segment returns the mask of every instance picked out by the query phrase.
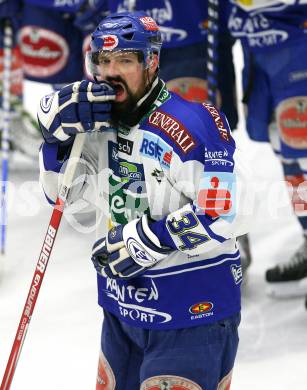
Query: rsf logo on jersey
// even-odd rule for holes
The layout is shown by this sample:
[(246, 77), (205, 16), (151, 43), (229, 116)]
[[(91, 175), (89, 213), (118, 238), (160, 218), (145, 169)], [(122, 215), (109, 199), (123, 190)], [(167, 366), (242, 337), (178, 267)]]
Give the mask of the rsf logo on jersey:
[(159, 161), (163, 167), (169, 169), (173, 155), (173, 149), (166, 143), (160, 138), (155, 135), (148, 132), (144, 131), (143, 141), (140, 150), (140, 154), (149, 158)]
[(138, 243), (134, 238), (128, 238), (127, 243), (126, 243), (128, 251), (130, 255), (135, 261), (139, 265), (148, 267), (148, 265), (153, 264), (155, 263), (155, 259), (147, 253), (147, 252), (143, 247), (143, 246)]

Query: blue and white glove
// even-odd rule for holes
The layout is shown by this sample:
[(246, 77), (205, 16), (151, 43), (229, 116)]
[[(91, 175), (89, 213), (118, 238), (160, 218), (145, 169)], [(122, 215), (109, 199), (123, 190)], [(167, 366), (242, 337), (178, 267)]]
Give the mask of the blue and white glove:
[(100, 131), (110, 126), (109, 122), (110, 118), (111, 103), (115, 98), (115, 90), (107, 83), (95, 83), (85, 80), (70, 84), (66, 86), (59, 91), (45, 96), (40, 101), (38, 112), (38, 121), (44, 137), (47, 143), (64, 143), (68, 144), (72, 141), (71, 136), (81, 132), (87, 132)]
[(109, 231), (107, 237), (101, 239), (96, 241), (93, 247), (92, 254), (92, 260), (97, 272), (103, 276), (113, 278), (123, 278), (127, 279), (138, 276), (162, 260), (170, 254), (173, 249), (162, 247), (158, 238), (151, 230), (148, 223), (147, 216), (144, 216), (140, 219), (134, 220), (125, 225), (120, 225), (113, 228)]

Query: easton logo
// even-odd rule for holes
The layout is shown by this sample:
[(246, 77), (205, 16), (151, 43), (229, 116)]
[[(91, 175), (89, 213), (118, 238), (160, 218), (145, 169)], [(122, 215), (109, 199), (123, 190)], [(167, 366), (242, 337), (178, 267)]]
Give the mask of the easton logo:
[(230, 139), (229, 132), (225, 126), (223, 121), (219, 113), (215, 107), (207, 103), (203, 103), (201, 104), (205, 107), (212, 117), (216, 125), (222, 139), (228, 142), (230, 141)]
[(149, 117), (149, 123), (155, 127), (161, 130), (169, 137), (174, 140), (178, 147), (185, 153), (190, 152), (196, 145), (196, 144), (192, 137), (186, 128), (177, 120), (168, 114), (158, 110), (155, 110)]
[(195, 304), (189, 308), (189, 312), (192, 314), (199, 314), (211, 311), (213, 307), (213, 304), (210, 302), (202, 302)]
[(117, 36), (113, 35), (107, 35), (102, 37), (103, 41), (103, 50), (113, 50), (118, 44), (118, 40)]

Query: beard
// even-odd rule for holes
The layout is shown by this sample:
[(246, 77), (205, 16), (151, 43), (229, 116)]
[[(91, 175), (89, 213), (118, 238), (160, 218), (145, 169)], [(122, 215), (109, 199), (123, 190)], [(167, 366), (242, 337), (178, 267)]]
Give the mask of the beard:
[[(112, 81), (119, 82), (124, 85), (127, 94), (127, 98), (122, 102), (113, 102), (111, 110), (111, 119), (114, 124), (117, 124), (118, 122), (129, 123), (130, 119), (134, 114), (134, 112), (137, 107), (137, 102), (146, 94), (147, 90), (145, 78), (145, 75), (144, 75), (142, 87), (139, 91), (133, 93), (127, 84), (127, 82), (119, 76), (114, 78), (107, 78), (106, 82), (107, 80), (112, 86)], [(115, 85), (115, 91), (116, 89), (116, 83)]]

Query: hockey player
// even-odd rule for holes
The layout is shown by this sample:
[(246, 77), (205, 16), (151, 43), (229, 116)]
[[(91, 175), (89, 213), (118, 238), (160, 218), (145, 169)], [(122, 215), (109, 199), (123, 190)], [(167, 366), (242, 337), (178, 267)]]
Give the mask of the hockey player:
[(208, 103), (191, 103), (168, 91), (163, 81), (158, 77), (161, 42), (160, 32), (155, 20), (143, 12), (111, 14), (102, 21), (92, 35), (91, 50), (87, 55), (88, 69), (96, 83), (86, 81), (76, 82), (41, 100), (38, 118), (45, 140), (40, 152), (41, 182), (49, 202), (55, 201), (62, 168), (68, 157), (75, 133), (88, 132), (81, 159), (78, 165), (76, 182), (70, 193), (71, 204), (92, 195), (97, 217), (97, 240), (93, 247), (92, 260), (97, 271), (99, 304), (104, 311), (99, 364), (96, 389), (152, 389), (164, 387), (170, 389), (212, 390), (229, 388), (238, 342), (237, 328), (239, 323), (241, 270), (239, 253), (236, 244), (236, 236), (247, 232), (250, 221), (250, 209), (243, 210), (243, 202), (251, 207), (248, 196), (253, 195), (248, 181), (251, 177), (244, 160), (233, 139), (225, 115)]
[[(111, 12), (142, 10), (155, 19), (159, 25), (163, 41), (163, 47), (160, 54), (160, 76), (166, 83), (168, 89), (175, 92), (187, 100), (198, 102), (208, 100), (208, 90), (206, 64), (207, 59), (208, 7), (208, 1), (198, 0), (193, 0), (189, 2), (180, 2), (172, 0), (107, 0), (108, 8)], [(219, 2), (219, 12), (216, 59), (217, 77), (217, 94), (216, 104), (226, 115), (232, 130), (236, 128), (238, 119), (234, 70), (232, 54), (233, 41), (227, 28), (227, 14), (224, 10), (224, 4)], [(247, 234), (239, 238), (241, 261), (244, 273), (252, 261)], [(185, 53), (184, 59), (181, 53), (183, 49)]]
[(302, 227), (304, 235), (304, 241), (302, 245), (293, 255), (288, 263), (282, 260), (280, 264), (266, 272), (266, 280), (269, 286), (268, 293), (276, 297), (295, 296), (307, 293), (307, 205), (306, 201), (307, 143), (307, 70), (307, 2), (302, 0), (290, 5), (290, 1), (276, 1), (254, 0), (249, 2), (237, 0), (231, 0), (228, 22), (228, 26), (233, 36), (240, 39), (243, 45), (245, 64), (243, 78), (245, 93), (244, 100), (247, 106), (247, 129), (251, 139), (258, 141), (270, 141), (274, 150), (281, 160), (286, 180), (291, 190), (293, 208)]
[[(166, 81), (168, 89), (191, 101), (201, 102), (208, 99), (208, 91), (206, 69), (206, 53), (208, 18), (208, 2), (201, 0), (193, 0), (187, 3), (174, 0), (106, 0), (110, 12), (116, 12), (142, 10), (155, 19), (159, 25), (163, 41), (163, 46), (160, 57), (160, 70), (161, 78)], [(217, 63), (218, 75), (218, 105), (226, 115), (232, 129), (236, 128), (238, 118), (237, 114), (234, 72), (232, 57), (232, 40), (226, 27), (226, 16), (220, 4), (220, 13)], [(186, 52), (182, 57), (182, 50)]]

